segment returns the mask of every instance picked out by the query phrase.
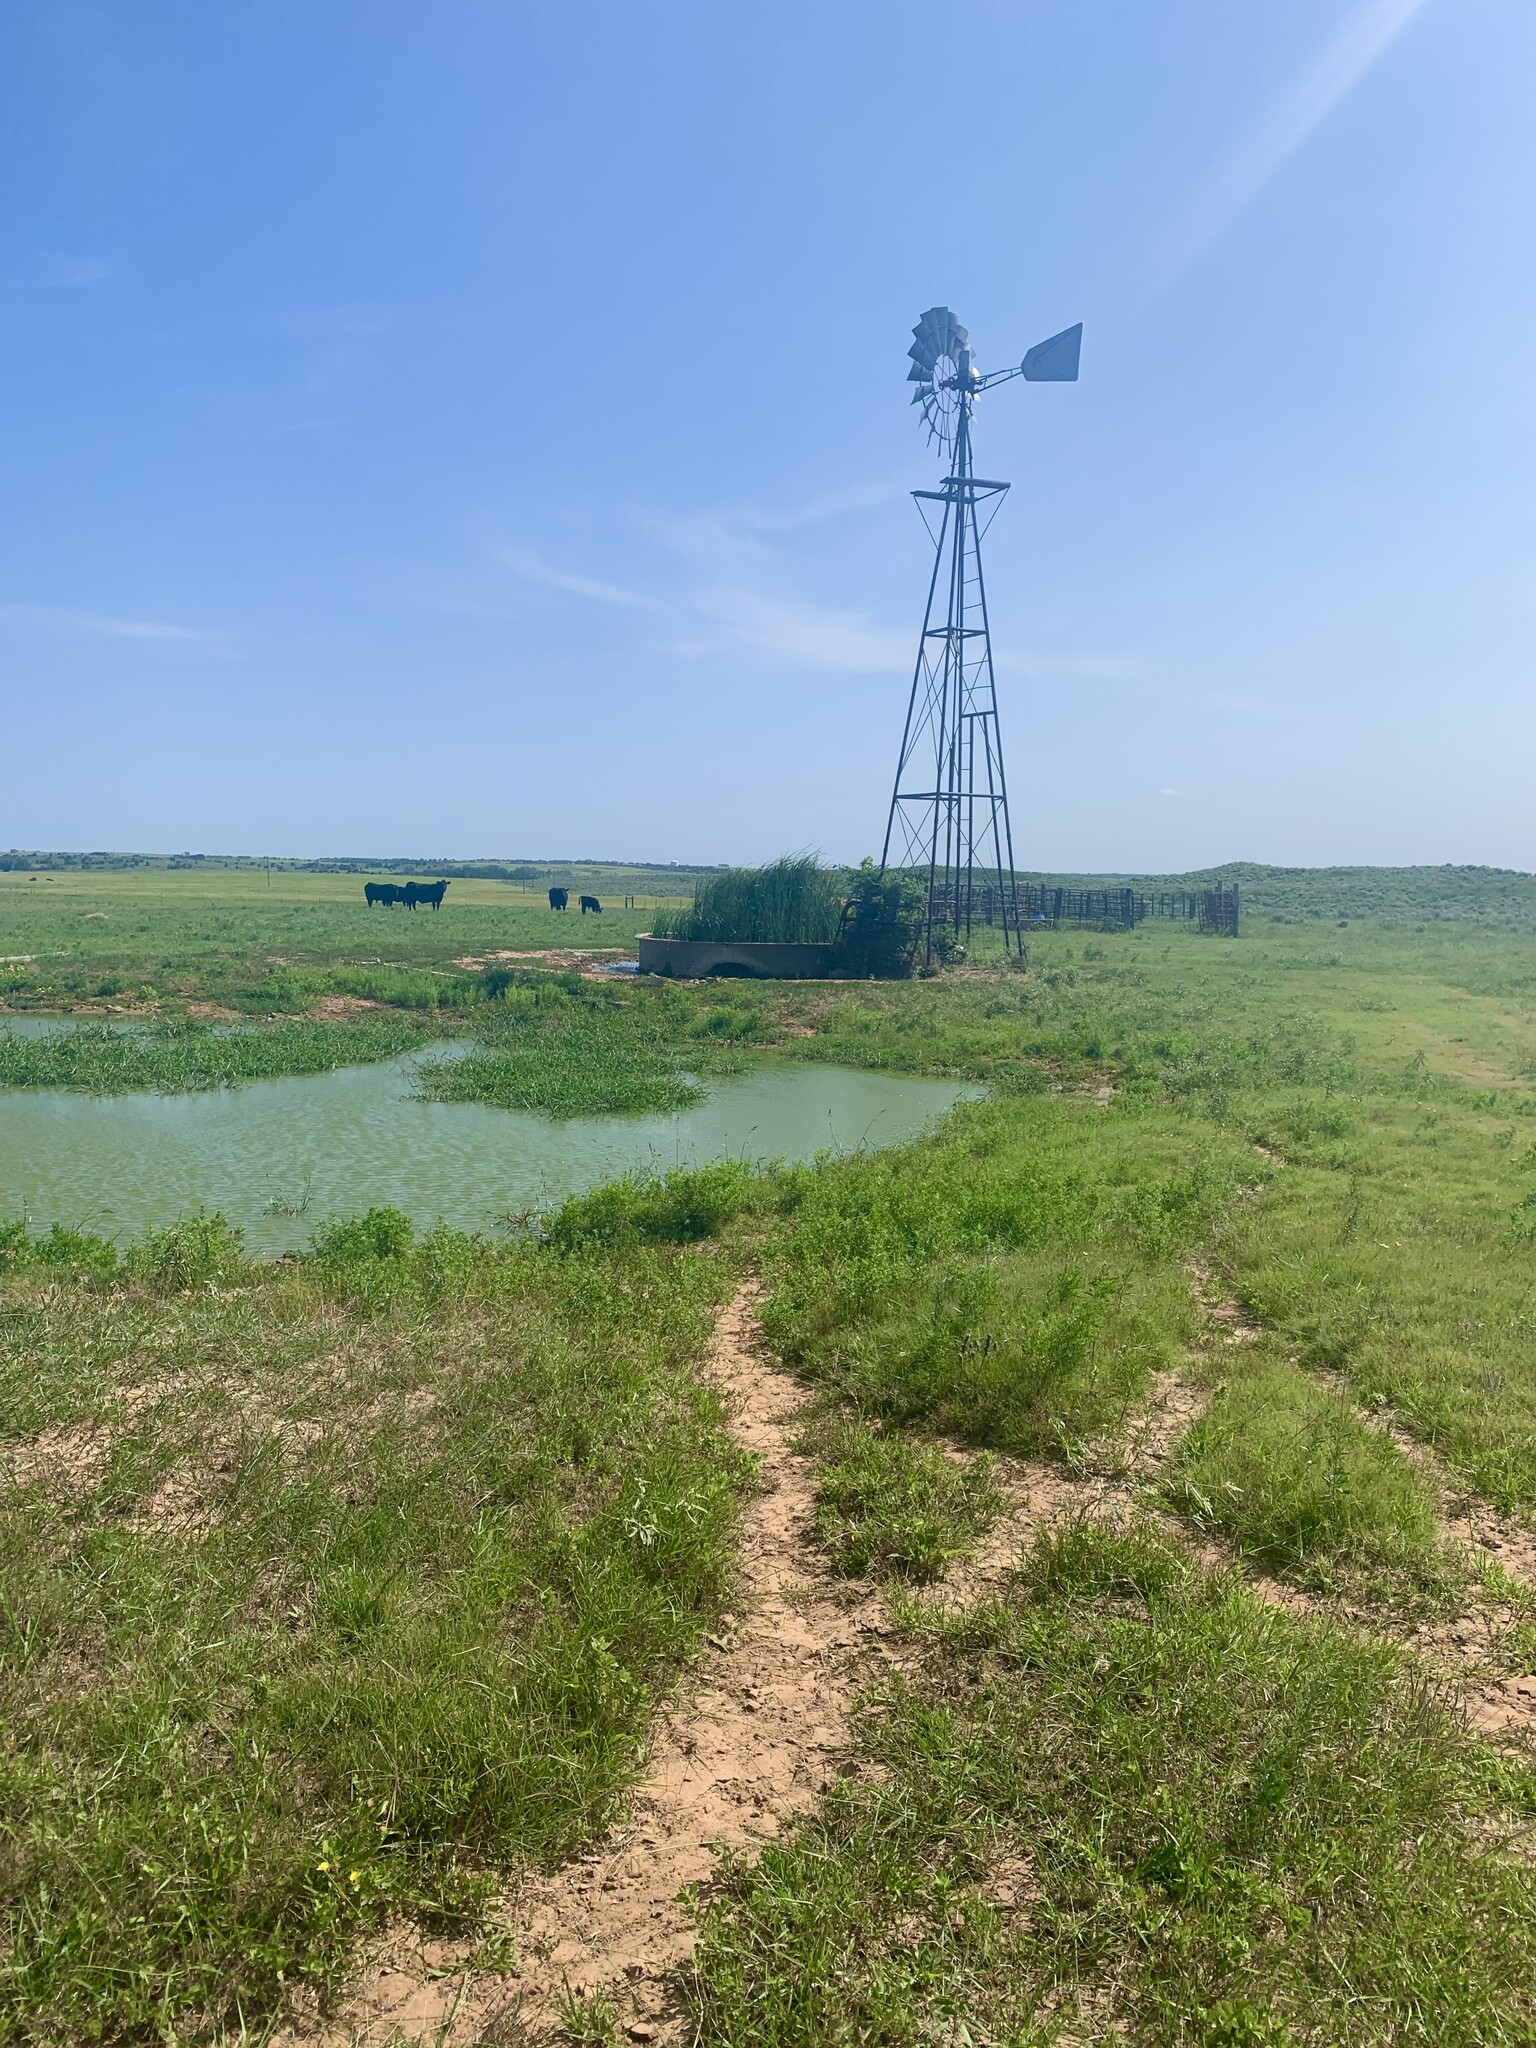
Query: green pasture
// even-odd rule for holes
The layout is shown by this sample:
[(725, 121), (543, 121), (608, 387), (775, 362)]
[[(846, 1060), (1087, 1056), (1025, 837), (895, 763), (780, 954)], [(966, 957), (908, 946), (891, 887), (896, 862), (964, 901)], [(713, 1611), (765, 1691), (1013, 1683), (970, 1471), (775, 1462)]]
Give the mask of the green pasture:
[[(1483, 877), (1453, 920), (1454, 873), (1334, 877), (1338, 916), (1304, 916), (1272, 873), (1236, 942), (1175, 928), (1035, 934), (1024, 970), (986, 952), (930, 982), (610, 984), (487, 955), (599, 939), (496, 882), (454, 882), (442, 914), (366, 912), (338, 876), (152, 873), (0, 877), (8, 1005), (145, 1014), (129, 1046), (89, 1031), (75, 1048), (0, 1034), (0, 1086), (202, 1087), (373, 1056), (448, 1031), (476, 1042), (422, 1085), (541, 1113), (654, 1107), (762, 1055), (979, 1079), (991, 1090), (910, 1148), (760, 1174), (736, 1165), (595, 1189), (506, 1242), (412, 1231), (389, 1212), (326, 1228), (296, 1263), (257, 1266), (214, 1218), (115, 1247), (69, 1232), (0, 1234), (0, 1380), (9, 1484), (0, 1495), (0, 1776), (4, 1776), (0, 2041), (194, 2042), (262, 2025), (298, 1983), (337, 1999), (366, 1932), (407, 1917), (509, 1955), (484, 1905), (506, 1872), (573, 1854), (621, 1811), (649, 1719), (731, 1594), (735, 1519), (750, 1482), (700, 1374), (711, 1318), (750, 1263), (774, 1346), (814, 1392), (804, 1443), (819, 1475), (817, 1540), (840, 1575), (887, 1588), (902, 1674), (870, 1691), (855, 1729), (860, 1766), (781, 1842), (735, 1864), (704, 1904), (692, 2009), (704, 2044), (1137, 2041), (1181, 2048), (1344, 2041), (1463, 2044), (1536, 2042), (1533, 1755), (1518, 1739), (1475, 1736), (1446, 1674), (1409, 1645), (1413, 1628), (1500, 1603), (1506, 1670), (1530, 1658), (1536, 1594), (1480, 1573), (1437, 1518), (1437, 1483), (1524, 1520), (1536, 1512), (1536, 956), (1514, 883)], [(925, 1595), (997, 1520), (996, 1459), (1021, 1454), (1081, 1475), (1116, 1470), (1126, 1423), (1169, 1368), (1212, 1396), (1133, 1522), (1043, 1536), (986, 1606), (962, 1619)], [(1224, 1346), (1203, 1326), (1190, 1264), (1245, 1305), (1255, 1340)], [(1257, 1572), (1305, 1592), (1310, 1619), (1256, 1598)]]
[[(131, 1009), (204, 1000), (247, 1010), (258, 1003), (272, 970), (379, 967), (452, 973), (455, 960), (504, 950), (538, 953), (552, 948), (629, 949), (660, 907), (690, 899), (655, 895), (655, 877), (646, 889), (598, 887), (602, 916), (580, 916), (574, 887), (568, 912), (551, 912), (544, 887), (455, 878), (439, 911), (367, 908), (363, 883), (380, 877), (244, 869), (0, 873), (0, 999), (10, 1008), (47, 1009), (100, 1001)], [(636, 908), (624, 909), (625, 894), (634, 895)]]

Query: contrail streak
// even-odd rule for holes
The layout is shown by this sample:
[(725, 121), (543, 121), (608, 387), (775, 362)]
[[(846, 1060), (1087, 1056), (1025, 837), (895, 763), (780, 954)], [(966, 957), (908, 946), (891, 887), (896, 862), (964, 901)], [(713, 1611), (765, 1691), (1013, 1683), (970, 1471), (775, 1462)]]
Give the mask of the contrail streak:
[(1394, 41), (1427, 0), (1366, 0), (1352, 13), (1303, 78), (1210, 175), (1163, 234), (1153, 254), (1152, 267), (1157, 285), (1167, 286), (1209, 247)]

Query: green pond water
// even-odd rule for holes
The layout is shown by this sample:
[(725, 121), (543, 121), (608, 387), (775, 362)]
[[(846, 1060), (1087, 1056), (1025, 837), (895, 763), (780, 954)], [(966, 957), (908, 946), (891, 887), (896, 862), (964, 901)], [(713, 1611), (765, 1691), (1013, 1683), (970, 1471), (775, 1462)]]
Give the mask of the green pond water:
[[(202, 1209), (218, 1209), (244, 1231), (250, 1251), (268, 1257), (303, 1245), (321, 1219), (389, 1203), (426, 1226), (439, 1219), (464, 1228), (491, 1229), (507, 1217), (550, 1208), (569, 1194), (633, 1170), (663, 1170), (728, 1158), (791, 1161), (908, 1141), (955, 1101), (983, 1091), (945, 1082), (774, 1061), (711, 1084), (703, 1101), (676, 1115), (556, 1121), (479, 1105), (421, 1103), (410, 1097), (415, 1053), (389, 1062), (199, 1094), (96, 1097), (65, 1091), (0, 1090), (0, 1215), (44, 1229), (55, 1222), (124, 1238)], [(61, 1028), (41, 1020), (13, 1020), (6, 1029)], [(308, 1197), (303, 1214), (274, 1213), (273, 1203), (298, 1203)]]

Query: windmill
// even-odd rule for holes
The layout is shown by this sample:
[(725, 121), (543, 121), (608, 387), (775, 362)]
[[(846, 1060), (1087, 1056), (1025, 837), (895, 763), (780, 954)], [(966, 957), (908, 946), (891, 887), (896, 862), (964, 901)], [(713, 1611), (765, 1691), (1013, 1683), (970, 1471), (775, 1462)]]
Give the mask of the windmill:
[(928, 967), (954, 943), (968, 940), (974, 919), (996, 905), (1007, 950), (1023, 949), (980, 543), (1010, 485), (973, 476), (970, 419), (979, 393), (1017, 377), (1042, 382), (1077, 381), (1082, 331), (1081, 322), (1030, 349), (1018, 366), (983, 375), (978, 371), (967, 331), (946, 306), (926, 311), (914, 329), (908, 376), (930, 436), (950, 463), (940, 489), (913, 491), (936, 551), (882, 855), (882, 874), (890, 865), (925, 878), (927, 902), (919, 956)]

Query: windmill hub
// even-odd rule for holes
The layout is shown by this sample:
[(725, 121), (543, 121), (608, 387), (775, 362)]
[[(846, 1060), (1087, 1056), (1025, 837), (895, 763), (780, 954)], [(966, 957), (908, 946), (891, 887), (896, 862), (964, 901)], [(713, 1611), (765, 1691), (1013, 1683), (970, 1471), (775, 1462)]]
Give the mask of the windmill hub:
[(982, 375), (976, 367), (968, 333), (946, 306), (927, 310), (914, 328), (907, 375), (930, 437), (950, 463), (941, 489), (913, 492), (926, 520), (928, 502), (937, 510), (936, 553), (882, 857), (882, 872), (892, 864), (926, 879), (927, 909), (922, 952), (925, 966), (971, 932), (976, 918), (1001, 922), (1005, 949), (1023, 948), (980, 546), (981, 538), (1009, 485), (977, 479), (973, 474), (970, 425), (975, 399), (983, 390), (1016, 377), (1035, 382), (1077, 381), (1082, 330), (1080, 323), (1031, 348), (1017, 367)]

